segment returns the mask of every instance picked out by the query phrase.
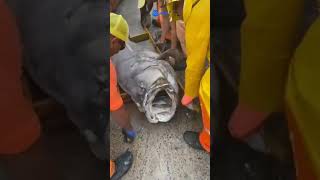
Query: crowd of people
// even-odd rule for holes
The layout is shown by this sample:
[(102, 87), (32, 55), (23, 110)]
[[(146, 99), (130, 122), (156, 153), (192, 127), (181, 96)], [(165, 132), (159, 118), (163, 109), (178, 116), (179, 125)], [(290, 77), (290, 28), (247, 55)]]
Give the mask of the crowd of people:
[[(195, 99), (199, 97), (201, 106), (203, 127), (201, 132), (186, 131), (183, 135), (185, 142), (192, 147), (210, 153), (210, 146), (211, 142), (210, 133), (210, 67), (206, 66), (210, 63), (210, 0), (194, 1), (184, 0), (157, 0), (158, 24), (161, 28), (161, 34), (159, 39), (156, 39), (157, 45), (162, 52), (159, 57), (163, 59), (170, 56), (177, 60), (177, 59), (185, 61), (187, 66), (183, 69), (185, 72), (185, 80), (184, 95), (181, 101), (182, 105), (188, 107)], [(110, 110), (114, 119), (123, 130), (123, 133), (132, 143), (137, 133), (132, 128), (129, 117), (124, 107), (117, 85), (116, 72), (114, 66), (110, 59)], [(120, 14), (110, 13), (110, 49), (111, 57), (120, 51), (125, 48), (125, 44), (128, 40), (129, 36), (129, 26), (125, 19)], [(130, 169), (133, 159), (132, 153), (127, 151), (121, 155), (114, 161), (110, 161), (110, 175), (111, 179), (116, 179), (124, 175)], [(139, 0), (138, 4), (141, 14), (141, 24), (146, 27), (146, 16), (150, 15), (150, 11), (155, 3), (154, 0)], [(171, 44), (169, 49), (164, 48), (167, 43)], [(178, 42), (180, 42), (180, 48), (178, 48)]]

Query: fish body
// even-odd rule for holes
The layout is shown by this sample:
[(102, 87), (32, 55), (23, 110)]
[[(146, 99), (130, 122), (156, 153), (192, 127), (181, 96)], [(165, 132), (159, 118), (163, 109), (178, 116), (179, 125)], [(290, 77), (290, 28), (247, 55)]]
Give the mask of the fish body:
[(127, 93), (128, 93), (137, 106), (140, 111), (145, 113), (145, 114), (150, 123), (167, 122), (174, 116), (178, 102), (178, 96), (179, 88), (176, 79), (176, 75), (173, 69), (168, 62), (161, 60), (157, 60), (158, 54), (152, 51), (139, 48), (139, 45), (129, 43), (129, 47), (122, 51), (117, 55), (111, 58), (116, 68), (119, 86)]

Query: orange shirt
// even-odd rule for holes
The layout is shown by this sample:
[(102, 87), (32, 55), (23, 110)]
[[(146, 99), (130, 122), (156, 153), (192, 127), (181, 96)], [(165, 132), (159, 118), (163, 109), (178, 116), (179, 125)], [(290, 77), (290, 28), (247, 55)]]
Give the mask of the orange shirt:
[(119, 92), (119, 90), (117, 84), (117, 77), (115, 68), (111, 60), (110, 61), (110, 111), (115, 111), (119, 109), (123, 104), (123, 101)]
[(23, 94), (23, 90), (21, 80), (21, 59), (22, 55), (21, 50), (21, 46), (19, 38), (19, 34), (15, 23), (15, 19), (10, 12), (4, 1), (0, 0), (0, 154), (13, 154), (26, 151), (40, 136), (40, 123), (37, 116), (33, 110), (31, 102), (27, 101)]

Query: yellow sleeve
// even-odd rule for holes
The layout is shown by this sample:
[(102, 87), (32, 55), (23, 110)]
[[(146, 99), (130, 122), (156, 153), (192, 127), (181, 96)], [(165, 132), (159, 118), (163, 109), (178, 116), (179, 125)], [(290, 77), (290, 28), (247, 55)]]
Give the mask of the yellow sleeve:
[(320, 85), (319, 81), (320, 73), (320, 60), (319, 62), (320, 53), (319, 49), (320, 45), (320, 18), (318, 17), (305, 35), (302, 42), (296, 50), (293, 63), (291, 64), (287, 86), (287, 104), (294, 118), (293, 125), (298, 127), (299, 132), (297, 133), (303, 139), (304, 147), (312, 163), (310, 167), (316, 172), (317, 177), (320, 177), (320, 145), (319, 141), (320, 111)]
[(270, 112), (278, 110), (283, 105), (285, 94), (285, 87), (287, 79), (287, 72), (291, 58), (297, 43), (301, 22), (303, 16), (304, 0), (245, 0), (245, 6), (247, 17), (242, 25), (241, 34), (241, 72), (239, 94), (240, 101), (253, 107), (260, 111)]
[[(198, 96), (201, 78), (204, 72), (205, 63), (208, 49), (210, 42), (210, 0), (200, 0), (198, 4), (194, 6), (188, 19), (185, 23), (186, 24), (185, 31), (187, 58), (187, 67), (185, 71), (185, 95), (192, 97)], [(186, 3), (191, 1), (185, 1)]]

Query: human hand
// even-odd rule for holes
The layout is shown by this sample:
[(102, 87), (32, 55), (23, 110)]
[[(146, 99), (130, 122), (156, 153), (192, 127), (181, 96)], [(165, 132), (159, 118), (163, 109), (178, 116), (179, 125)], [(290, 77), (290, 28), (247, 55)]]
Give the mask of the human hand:
[(185, 61), (185, 58), (183, 54), (177, 49), (169, 49), (160, 54), (157, 58), (159, 60), (164, 60), (169, 58), (170, 57), (171, 57), (177, 62)]
[(181, 101), (182, 105), (186, 107), (191, 110), (196, 110), (193, 105), (193, 99), (195, 99), (189, 96), (185, 95), (184, 95)]
[(229, 122), (228, 126), (230, 134), (235, 138), (242, 140), (243, 140), (255, 132), (262, 126), (264, 121), (267, 117), (269, 113), (257, 111), (246, 105), (239, 103), (233, 113)]
[(187, 106), (192, 103), (192, 102), (194, 98), (190, 97), (191, 96), (184, 95), (181, 101), (182, 105)]

